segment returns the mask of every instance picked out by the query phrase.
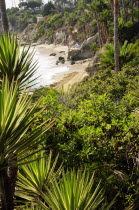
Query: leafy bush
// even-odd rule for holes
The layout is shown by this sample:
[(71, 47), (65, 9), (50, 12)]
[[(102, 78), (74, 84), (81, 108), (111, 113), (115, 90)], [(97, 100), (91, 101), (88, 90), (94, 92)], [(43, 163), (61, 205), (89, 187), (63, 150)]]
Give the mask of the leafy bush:
[(56, 14), (54, 15), (49, 17), (48, 21), (47, 22), (48, 27), (54, 28), (55, 29), (59, 27), (63, 24), (63, 20), (60, 14)]
[(98, 44), (96, 42), (94, 43), (91, 45), (90, 44), (90, 48), (95, 54), (96, 52), (99, 48)]
[(129, 40), (127, 41), (132, 42), (134, 38), (134, 35), (135, 37), (138, 33), (138, 31), (139, 23), (130, 21), (125, 22), (123, 19), (124, 18), (119, 18), (119, 38), (120, 42), (124, 43), (125, 40)]

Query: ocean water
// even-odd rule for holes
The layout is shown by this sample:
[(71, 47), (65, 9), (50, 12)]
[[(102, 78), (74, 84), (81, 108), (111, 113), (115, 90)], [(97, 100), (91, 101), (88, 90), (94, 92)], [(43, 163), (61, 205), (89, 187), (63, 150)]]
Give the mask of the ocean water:
[(47, 86), (56, 82), (57, 82), (53, 77), (57, 74), (63, 72), (63, 74), (68, 71), (69, 71), (69, 68), (65, 66), (56, 65), (56, 62), (57, 58), (52, 56), (46, 55), (48, 54), (43, 54), (39, 52), (39, 49), (35, 49), (34, 61), (37, 61), (38, 63), (38, 67), (33, 77), (34, 78), (39, 77), (36, 81), (37, 84), (35, 84), (34, 88), (40, 88), (42, 86)]

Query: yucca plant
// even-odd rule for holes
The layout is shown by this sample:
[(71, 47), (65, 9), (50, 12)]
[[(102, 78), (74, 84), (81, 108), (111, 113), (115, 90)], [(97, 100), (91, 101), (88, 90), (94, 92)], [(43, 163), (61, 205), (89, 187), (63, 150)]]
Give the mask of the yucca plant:
[(0, 197), (2, 209), (13, 210), (13, 204), (15, 188), (15, 184), (17, 175), (18, 165), (26, 163), (25, 159), (35, 152), (34, 150), (39, 143), (43, 141), (43, 134), (52, 126), (53, 122), (43, 124), (36, 128), (32, 132), (31, 126), (35, 119), (40, 113), (35, 113), (37, 108), (38, 104), (34, 104), (32, 107), (31, 99), (32, 99), (30, 95), (24, 91), (19, 95), (18, 91), (19, 87), (17, 83), (13, 81), (10, 84), (7, 77), (2, 83), (0, 94)]
[(43, 193), (42, 195), (44, 199), (44, 203), (39, 200), (38, 201), (39, 205), (45, 210), (46, 209), (59, 210), (90, 210), (97, 209), (104, 199), (104, 196), (103, 191), (100, 186), (100, 181), (96, 186), (94, 182), (95, 181), (94, 174), (91, 177), (87, 171), (86, 170), (83, 172), (79, 170), (76, 173), (73, 169), (73, 171), (69, 171), (65, 172), (63, 171), (61, 180), (60, 181), (54, 180), (50, 189), (48, 187), (47, 189), (47, 193)]
[(45, 186), (50, 186), (54, 179), (54, 177), (59, 177), (60, 175), (61, 170), (61, 166), (56, 168), (56, 167), (58, 156), (56, 158), (53, 162), (52, 159), (52, 152), (51, 150), (49, 156), (46, 155), (44, 151), (42, 151), (38, 153), (29, 158), (28, 161), (29, 163), (20, 167), (19, 168), (18, 177), (17, 185), (16, 183), (17, 188), (16, 195), (22, 198), (28, 200), (26, 201), (31, 201), (35, 202), (37, 198), (38, 199), (43, 200), (41, 196), (46, 190), (45, 191)]
[(18, 208), (18, 206), (14, 208), (17, 210), (22, 210), (20, 209), (25, 210), (42, 210), (44, 209), (37, 204), (32, 202), (28, 202), (30, 203), (26, 203), (25, 205), (21, 205), (21, 203)]
[(101, 67), (100, 65), (101, 68), (108, 67), (111, 69), (114, 69), (114, 48), (113, 44), (108, 44), (110, 45), (106, 45), (104, 53), (99, 55), (99, 56), (101, 59), (100, 58)]
[(2, 79), (6, 76), (11, 83), (13, 81), (11, 80), (19, 81), (17, 82), (21, 85), (19, 86), (22, 87), (28, 84), (28, 87), (31, 82), (31, 86), (33, 81), (31, 78), (34, 74), (36, 70), (37, 62), (33, 62), (34, 51), (30, 52), (30, 47), (25, 47), (21, 48), (18, 39), (14, 35), (10, 36), (10, 34), (4, 34), (0, 36), (0, 79)]

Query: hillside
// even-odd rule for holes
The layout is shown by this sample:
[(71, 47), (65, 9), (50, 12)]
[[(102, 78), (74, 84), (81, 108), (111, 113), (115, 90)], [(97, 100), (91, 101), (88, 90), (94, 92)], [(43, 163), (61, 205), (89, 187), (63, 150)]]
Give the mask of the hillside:
[[(69, 1), (64, 2), (61, 4), (56, 0), (52, 3), (50, 2), (41, 7), (32, 7), (29, 5), (25, 6), (25, 5), (21, 3), (19, 8), (12, 8), (7, 10), (9, 21), (11, 26), (11, 30), (17, 31), (17, 33), (21, 34), (23, 41), (27, 43), (34, 42), (41, 43), (54, 44), (69, 45), (69, 53), (68, 58), (72, 60), (82, 60), (88, 58), (93, 58), (96, 52), (104, 45), (113, 42), (113, 6), (108, 0), (102, 1), (103, 0), (95, 1), (85, 0), (73, 1), (72, 3)], [(139, 35), (138, 8), (138, 3), (135, 1), (132, 6), (128, 1), (124, 3), (120, 1), (119, 4), (119, 35), (120, 45), (124, 44), (125, 39), (130, 43), (134, 43), (138, 39)], [(89, 68), (89, 72), (96, 69), (92, 68), (95, 64), (94, 59), (92, 65), (90, 62)]]

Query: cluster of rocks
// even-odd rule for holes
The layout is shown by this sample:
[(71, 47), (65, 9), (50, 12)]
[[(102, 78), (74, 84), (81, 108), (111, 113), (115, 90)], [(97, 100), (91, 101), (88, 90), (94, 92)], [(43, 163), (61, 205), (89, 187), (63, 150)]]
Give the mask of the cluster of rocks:
[[(95, 56), (95, 52), (92, 52), (94, 51), (90, 48), (90, 44), (91, 45), (95, 43), (98, 43), (99, 42), (99, 38), (97, 33), (95, 36), (89, 38), (82, 43), (82, 45), (75, 48), (71, 48), (71, 49), (69, 48), (67, 60), (69, 60), (71, 65), (73, 65), (76, 63), (74, 62), (82, 61), (83, 64), (87, 59), (94, 57), (96, 59), (93, 59), (93, 70), (97, 62), (98, 64), (98, 58), (99, 60), (98, 56)], [(64, 64), (65, 62), (65, 57), (63, 57), (64, 54), (65, 56), (65, 51), (61, 51), (62, 56), (59, 57), (58, 58), (57, 62), (56, 60), (56, 65), (60, 64)], [(92, 65), (89, 66), (87, 70), (88, 72), (92, 71)], [(56, 53), (51, 53), (50, 56), (56, 56)]]
[[(57, 58), (59, 59), (56, 61), (56, 65), (60, 64), (58, 63), (64, 64), (65, 62), (65, 58), (61, 56)], [(48, 56), (56, 56), (58, 54), (54, 53), (52, 53)], [(61, 51), (60, 53), (64, 53), (65, 55), (65, 51)]]
[(64, 64), (65, 62), (65, 58), (60, 56), (56, 62), (56, 65), (60, 64), (58, 63)]
[[(65, 58), (61, 56), (57, 58), (59, 59), (56, 61), (56, 65), (61, 64), (59, 63), (64, 64), (65, 62)], [(70, 60), (70, 64), (72, 65), (76, 63), (75, 62), (74, 60)], [(56, 56), (56, 53), (52, 53), (48, 56)], [(65, 55), (65, 51), (61, 51), (60, 53), (64, 53)]]

